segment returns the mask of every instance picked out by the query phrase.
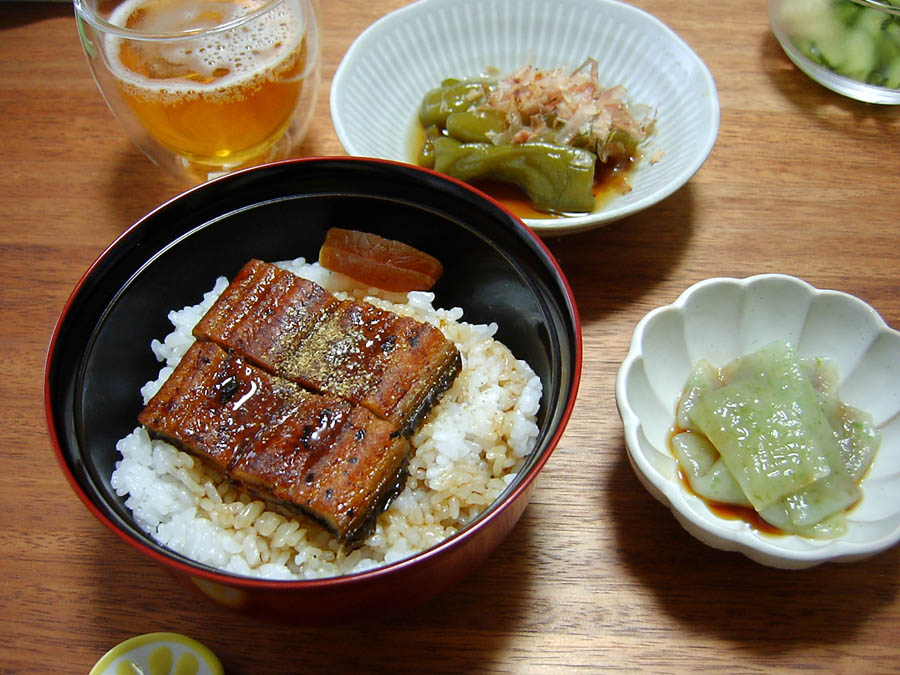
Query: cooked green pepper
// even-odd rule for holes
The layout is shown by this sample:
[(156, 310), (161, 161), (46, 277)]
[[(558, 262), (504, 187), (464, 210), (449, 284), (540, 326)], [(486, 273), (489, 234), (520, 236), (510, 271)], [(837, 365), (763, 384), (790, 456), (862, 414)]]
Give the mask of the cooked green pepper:
[(588, 212), (594, 208), (593, 186), (596, 155), (586, 150), (543, 143), (526, 143), (518, 145), (492, 145), (488, 143), (461, 143), (453, 138), (441, 136), (433, 140), (435, 170), (465, 181), (489, 178), (516, 184), (526, 192), (537, 209), (554, 212)]
[(464, 143), (481, 142), (486, 142), (490, 140), (490, 132), (498, 133), (503, 131), (506, 125), (506, 118), (502, 113), (487, 111), (472, 112), (466, 111), (464, 112), (453, 112), (446, 117), (446, 129), (449, 136)]
[(445, 126), (447, 118), (451, 113), (464, 111), (485, 96), (488, 86), (486, 82), (478, 80), (463, 80), (449, 79), (443, 81), (441, 86), (426, 93), (419, 110), (419, 120), (423, 127), (428, 127), (432, 125)]
[(423, 145), (416, 159), (417, 165), (432, 169), (434, 165), (434, 150), (433, 145), (434, 139), (442, 136), (442, 130), (436, 125), (432, 125), (424, 128), (425, 136)]
[[(436, 138), (447, 135), (461, 142), (486, 142), (490, 140), (489, 132), (502, 132), (505, 126), (505, 116), (500, 113), (485, 111), (472, 112), (465, 111), (450, 112), (441, 123), (435, 123), (425, 127), (425, 138), (423, 146), (417, 158), (417, 164), (429, 168), (434, 167), (434, 152), (433, 143)], [(427, 117), (437, 117), (437, 107), (425, 113)], [(424, 104), (421, 110), (426, 110)]]

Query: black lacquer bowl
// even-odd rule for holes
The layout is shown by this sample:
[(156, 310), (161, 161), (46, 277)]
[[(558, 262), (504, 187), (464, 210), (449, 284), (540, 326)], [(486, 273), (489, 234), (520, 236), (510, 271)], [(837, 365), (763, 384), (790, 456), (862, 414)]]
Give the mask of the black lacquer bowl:
[[(232, 174), (187, 191), (144, 217), (121, 235), (92, 265), (69, 298), (53, 334), (45, 367), (45, 407), (54, 451), (73, 489), (96, 517), (130, 545), (170, 569), (178, 579), (216, 602), (252, 614), (302, 623), (360, 618), (372, 607), (398, 609), (418, 604), (447, 587), (483, 561), (500, 544), (524, 511), (538, 474), (556, 446), (572, 411), (581, 374), (581, 330), (576, 305), (562, 270), (537, 236), (494, 202), (472, 188), (432, 172), (405, 164), (358, 158), (317, 158), (276, 163)], [(169, 333), (168, 310), (197, 302), (220, 274), (232, 278), (247, 260), (316, 259), (327, 229), (336, 226), (373, 232), (436, 254), (446, 272), (434, 288), (436, 307), (462, 306), (466, 322), (499, 324), (498, 338), (537, 372), (543, 385), (537, 446), (512, 484), (483, 514), (451, 538), (411, 558), (372, 571), (321, 580), (273, 581), (245, 578), (198, 564), (159, 545), (137, 526), (130, 511), (109, 484), (118, 456), (114, 444), (134, 428), (141, 405), (140, 386), (157, 375), (159, 367), (149, 348), (150, 339)]]

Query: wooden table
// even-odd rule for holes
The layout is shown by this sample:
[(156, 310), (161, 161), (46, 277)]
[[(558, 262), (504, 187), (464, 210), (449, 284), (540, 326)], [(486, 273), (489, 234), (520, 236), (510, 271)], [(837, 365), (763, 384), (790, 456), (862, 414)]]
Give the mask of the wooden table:
[[(188, 633), (214, 649), (230, 673), (382, 671), (437, 672), (638, 670), (748, 672), (799, 669), (845, 672), (900, 672), (900, 547), (863, 562), (791, 572), (770, 569), (699, 544), (641, 487), (627, 463), (613, 383), (638, 318), (704, 277), (783, 272), (858, 295), (878, 309), (891, 326), (900, 327), (900, 154), (900, 109), (855, 103), (825, 90), (792, 67), (770, 32), (764, 2), (634, 0), (678, 32), (709, 65), (721, 98), (721, 132), (709, 160), (687, 186), (654, 208), (615, 224), (580, 235), (547, 240), (573, 286), (583, 321), (585, 354), (580, 394), (569, 427), (539, 481), (531, 504), (507, 541), (478, 571), (425, 606), (388, 621), (373, 620), (342, 628), (302, 629), (253, 621), (184, 596), (166, 571), (137, 554), (95, 520), (72, 492), (55, 461), (46, 430), (42, 401), (42, 365), (52, 328), (73, 286), (102, 249), (138, 217), (182, 190), (134, 149), (102, 102), (81, 53), (70, 4), (0, 2), (0, 350), (4, 372), (0, 382), (0, 552), (0, 672), (85, 673), (108, 648), (135, 634), (164, 630)], [(329, 83), (350, 42), (371, 22), (406, 3), (402, 0), (323, 0), (324, 85), (303, 154), (343, 155), (328, 116)]]

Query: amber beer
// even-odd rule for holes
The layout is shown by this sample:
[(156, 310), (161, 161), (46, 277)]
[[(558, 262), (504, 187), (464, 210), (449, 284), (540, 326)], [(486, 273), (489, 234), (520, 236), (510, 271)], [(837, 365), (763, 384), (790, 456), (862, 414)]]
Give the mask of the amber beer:
[(267, 2), (258, 0), (128, 0), (110, 16), (110, 23), (145, 33), (169, 34), (196, 31), (194, 36), (171, 39), (139, 40), (110, 36), (106, 44), (107, 62), (125, 101), (148, 133), (161, 145), (180, 156), (186, 164), (224, 170), (264, 161), (290, 126), (301, 94), (307, 63), (308, 42), (304, 16), (299, 0), (285, 0), (241, 25), (223, 30), (215, 27), (239, 20)]

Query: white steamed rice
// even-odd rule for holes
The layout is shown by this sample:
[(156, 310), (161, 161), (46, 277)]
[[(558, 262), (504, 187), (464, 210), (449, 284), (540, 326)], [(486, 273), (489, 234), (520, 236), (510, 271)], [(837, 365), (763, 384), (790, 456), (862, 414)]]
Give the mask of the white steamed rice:
[[(409, 557), (452, 535), (489, 505), (513, 479), (533, 447), (538, 431), (536, 420), (542, 384), (530, 367), (493, 338), (497, 324), (475, 325), (461, 321), (462, 309), (434, 309), (432, 293), (412, 292), (405, 297), (369, 289), (364, 292), (345, 277), (299, 259), (278, 264), (325, 287), (340, 297), (353, 296), (438, 327), (459, 348), (463, 365), (461, 373), (412, 439), (414, 452), (405, 489), (378, 518), (375, 530), (362, 547), (345, 554), (330, 533), (303, 519), (291, 519), (266, 509), (264, 503), (213, 477), (198, 460), (164, 442), (152, 439), (141, 426), (116, 444), (122, 459), (117, 463), (110, 482), (132, 512), (138, 524), (158, 542), (191, 559), (239, 575), (276, 579), (321, 578), (362, 571)], [(228, 285), (221, 277), (199, 304), (168, 313), (174, 330), (161, 341), (153, 340), (150, 347), (164, 365), (155, 381), (148, 382), (141, 390), (145, 403), (159, 389), (192, 342), (191, 329)]]

